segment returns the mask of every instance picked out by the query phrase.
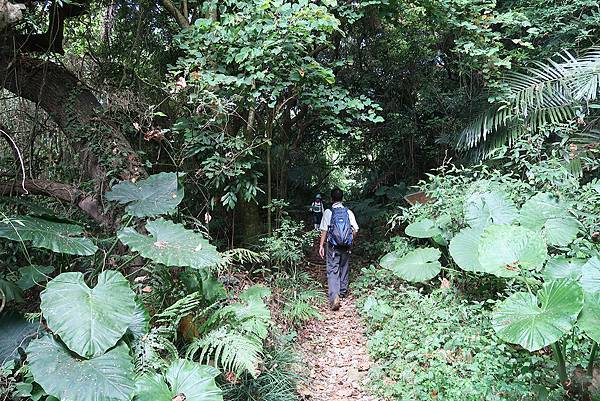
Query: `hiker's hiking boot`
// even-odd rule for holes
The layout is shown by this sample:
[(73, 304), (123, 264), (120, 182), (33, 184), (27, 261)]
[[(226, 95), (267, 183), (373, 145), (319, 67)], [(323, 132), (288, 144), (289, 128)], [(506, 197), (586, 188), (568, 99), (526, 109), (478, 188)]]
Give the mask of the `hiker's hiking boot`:
[(337, 295), (331, 304), (331, 310), (336, 311), (340, 309), (340, 297), (338, 296)]

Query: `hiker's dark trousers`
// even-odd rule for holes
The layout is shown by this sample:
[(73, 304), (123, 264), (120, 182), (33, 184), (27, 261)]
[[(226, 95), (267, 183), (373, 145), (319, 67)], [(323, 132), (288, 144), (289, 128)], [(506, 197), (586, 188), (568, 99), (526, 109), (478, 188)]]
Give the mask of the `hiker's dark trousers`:
[(348, 292), (349, 278), (349, 261), (350, 253), (349, 249), (338, 248), (328, 245), (327, 248), (327, 268), (328, 290), (329, 301), (333, 302), (337, 296), (344, 295)]

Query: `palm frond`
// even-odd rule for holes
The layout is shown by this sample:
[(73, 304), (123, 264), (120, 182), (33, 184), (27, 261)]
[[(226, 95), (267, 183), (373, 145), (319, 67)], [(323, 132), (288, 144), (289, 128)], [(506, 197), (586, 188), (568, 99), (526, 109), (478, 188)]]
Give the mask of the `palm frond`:
[(514, 72), (507, 75), (505, 81), (508, 87), (507, 100), (492, 105), (470, 122), (454, 140), (455, 146), (460, 150), (470, 150), (476, 148), (485, 148), (476, 152), (480, 156), (485, 155), (488, 151), (520, 136), (527, 130), (536, 131), (546, 124), (557, 124), (574, 119), (579, 111), (583, 110), (589, 103), (597, 100), (600, 92), (600, 48), (593, 48), (580, 58), (568, 52), (559, 55), (558, 60), (549, 60), (545, 63), (536, 62), (524, 72)]

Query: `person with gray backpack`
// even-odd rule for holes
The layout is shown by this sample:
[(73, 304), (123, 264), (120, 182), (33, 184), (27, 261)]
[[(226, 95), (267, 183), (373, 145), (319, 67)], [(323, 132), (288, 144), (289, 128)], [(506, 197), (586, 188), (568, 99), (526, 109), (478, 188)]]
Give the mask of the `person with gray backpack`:
[[(354, 239), (358, 232), (359, 228), (353, 212), (342, 204), (343, 194), (342, 189), (336, 188), (331, 191), (332, 206), (324, 211), (320, 226), (321, 234), (319, 249), (319, 255), (324, 259), (326, 258), (329, 302), (332, 310), (338, 310), (340, 307), (340, 299), (348, 295), (349, 277), (349, 260)], [(324, 244), (327, 243), (326, 250)]]

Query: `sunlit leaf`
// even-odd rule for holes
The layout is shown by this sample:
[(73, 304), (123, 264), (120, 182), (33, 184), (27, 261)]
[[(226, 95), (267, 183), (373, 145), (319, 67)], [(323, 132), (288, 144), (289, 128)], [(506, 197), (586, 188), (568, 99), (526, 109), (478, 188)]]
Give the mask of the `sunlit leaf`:
[(439, 259), (441, 255), (440, 251), (434, 248), (420, 248), (402, 256), (396, 252), (389, 253), (382, 258), (380, 262), (381, 266), (390, 270), (402, 279), (413, 282), (421, 282), (429, 280), (437, 275), (441, 270), (441, 266)]
[(523, 292), (515, 293), (498, 305), (492, 316), (492, 325), (499, 337), (508, 342), (518, 344), (530, 351), (534, 351), (554, 343), (571, 330), (572, 326), (583, 306), (584, 298), (583, 292), (577, 283), (567, 279), (546, 282), (536, 296), (532, 294)]
[(478, 228), (465, 228), (455, 235), (451, 241), (449, 247), (450, 254), (457, 265), (462, 269), (466, 271), (480, 272), (482, 269), (479, 262), (478, 247), (482, 232), (482, 230)]
[(600, 344), (600, 291), (595, 293), (586, 293), (584, 305), (578, 320), (578, 325), (591, 339)]
[(600, 292), (600, 259), (595, 256), (588, 260), (586, 264), (582, 268), (582, 276), (580, 281), (583, 289), (586, 293), (593, 293)]
[(405, 234), (413, 237), (420, 238), (430, 238), (435, 236), (441, 234), (441, 231), (434, 221), (429, 219), (425, 219), (408, 225), (405, 229)]
[(150, 373), (142, 375), (136, 382), (136, 392), (135, 401), (172, 401), (179, 394), (185, 394), (185, 401), (223, 401), (222, 393), (215, 383), (215, 379), (220, 373), (214, 368), (186, 360), (180, 359), (173, 362), (164, 374)]
[(131, 289), (127, 280), (120, 272), (108, 270), (100, 273), (95, 287), (89, 288), (85, 282), (83, 274), (78, 272), (69, 272), (61, 274), (49, 282), (41, 295), (41, 309), (49, 328), (62, 339), (65, 344), (73, 351), (84, 357), (99, 356), (118, 342), (125, 333), (134, 318), (135, 306), (135, 295)]
[(517, 209), (513, 202), (507, 198), (505, 194), (497, 192), (485, 192), (472, 194), (465, 202), (464, 207), (465, 220), (472, 228), (484, 228), (493, 224), (510, 224), (517, 218)]
[(541, 268), (548, 256), (546, 245), (542, 237), (537, 233), (526, 228), (518, 226), (502, 225), (493, 225), (485, 229), (481, 237), (478, 250), (479, 257), (479, 261), (482, 271), (502, 277), (512, 277), (518, 275), (521, 269), (531, 270)]
[(131, 399), (135, 389), (133, 364), (129, 353), (129, 349), (124, 343), (120, 343), (115, 347), (104, 354), (91, 359), (84, 359), (77, 357), (51, 336), (46, 336), (40, 339), (32, 341), (27, 348), (27, 359), (30, 370), (36, 382), (41, 385), (45, 392), (61, 400), (92, 401), (127, 401)]
[(546, 281), (563, 278), (569, 278), (578, 282), (582, 274), (582, 267), (587, 261), (583, 259), (571, 258), (560, 256), (548, 260), (543, 272)]
[(519, 215), (519, 221), (521, 225), (535, 231), (541, 231), (549, 244), (560, 246), (565, 246), (572, 242), (576, 237), (579, 230), (579, 224), (577, 220), (569, 214), (568, 205), (561, 201), (553, 195), (546, 193), (538, 193), (527, 201), (523, 206)]
[(150, 176), (146, 179), (135, 182), (125, 181), (113, 186), (110, 192), (105, 195), (108, 200), (127, 205), (125, 210), (130, 214), (139, 217), (156, 216), (172, 212), (179, 204), (183, 198), (183, 187), (178, 188), (178, 174), (163, 172)]
[(130, 227), (126, 228), (118, 233), (118, 238), (133, 250), (138, 252), (144, 257), (168, 266), (187, 266), (198, 269), (213, 267), (221, 261), (221, 257), (217, 250), (199, 233), (186, 229), (183, 225), (160, 219), (145, 224), (149, 235), (140, 234)]

